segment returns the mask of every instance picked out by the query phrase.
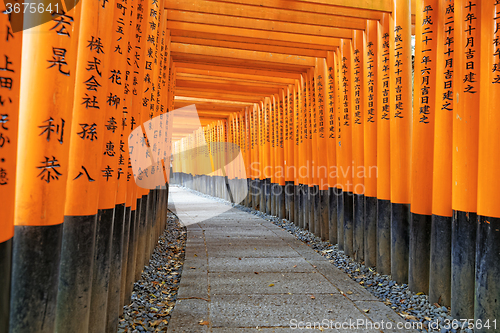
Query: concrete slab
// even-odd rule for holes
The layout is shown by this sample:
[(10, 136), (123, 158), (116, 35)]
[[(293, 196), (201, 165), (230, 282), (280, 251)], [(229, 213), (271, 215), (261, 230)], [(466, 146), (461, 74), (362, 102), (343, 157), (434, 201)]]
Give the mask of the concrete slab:
[(268, 272), (280, 272), (284, 273), (299, 272), (311, 272), (315, 269), (306, 260), (300, 257), (292, 258), (241, 258), (241, 259), (229, 257), (223, 258), (217, 258), (211, 257), (208, 259), (211, 272), (247, 272), (252, 273), (257, 272), (261, 273)]
[(315, 272), (307, 273), (256, 273), (209, 273), (210, 293), (216, 295), (251, 295), (258, 294), (262, 295), (285, 294), (291, 293), (294, 294), (307, 294), (312, 296), (318, 293), (333, 293), (337, 294), (340, 292), (330, 282), (321, 275)]
[(280, 257), (299, 257), (298, 253), (289, 247), (267, 246), (260, 246), (248, 244), (243, 244), (235, 245), (237, 244), (229, 246), (212, 246), (208, 247), (208, 252), (210, 257), (225, 257), (248, 258), (262, 258), (271, 257), (275, 258)]
[[(211, 321), (212, 328), (221, 327), (229, 328), (234, 327), (281, 327), (292, 328), (294, 323), (305, 322), (322, 322), (323, 320), (344, 323), (354, 322), (358, 319), (368, 320), (361, 311), (356, 308), (352, 302), (346, 302), (344, 297), (338, 294), (332, 295), (325, 295), (317, 294), (314, 299), (307, 295), (260, 295), (248, 296), (240, 295), (216, 296), (212, 297), (210, 305)], [(367, 332), (380, 332), (377, 330), (370, 330)]]
[(208, 325), (199, 325), (205, 321), (209, 321), (208, 305), (206, 301), (195, 299), (190, 299), (188, 300), (178, 300), (172, 313), (172, 316), (169, 323), (167, 332), (172, 333), (206, 333), (210, 331)]

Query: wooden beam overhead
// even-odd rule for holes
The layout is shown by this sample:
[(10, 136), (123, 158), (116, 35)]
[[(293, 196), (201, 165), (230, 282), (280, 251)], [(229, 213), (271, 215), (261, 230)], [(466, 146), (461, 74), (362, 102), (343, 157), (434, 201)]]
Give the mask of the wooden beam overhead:
[(254, 103), (243, 102), (213, 99), (201, 98), (195, 97), (191, 97), (175, 96), (174, 101), (177, 102), (183, 102), (190, 103), (189, 105), (198, 103), (202, 104), (213, 105), (223, 105), (229, 107), (244, 107), (253, 106)]
[(335, 39), (337, 44), (333, 45), (311, 44), (301, 43), (290, 40), (285, 41), (281, 40), (247, 37), (224, 34), (207, 33), (199, 31), (177, 30), (170, 30), (171, 36), (195, 38), (199, 39), (214, 40), (227, 41), (251, 44), (273, 46), (279, 46), (292, 48), (314, 50), (331, 51), (336, 49), (340, 44), (340, 39)]
[(176, 79), (176, 89), (185, 89), (207, 91), (236, 93), (237, 94), (244, 95), (269, 96), (267, 95), (277, 94), (280, 92), (280, 88), (267, 87), (251, 86), (235, 83), (227, 84), (200, 82), (186, 80)]
[(201, 75), (181, 73), (178, 72), (176, 75), (177, 80), (183, 80), (195, 82), (215, 83), (220, 84), (225, 84), (229, 85), (234, 84), (240, 84), (244, 86), (253, 87), (281, 88), (286, 88), (289, 84), (272, 82), (243, 80), (239, 78), (223, 78), (214, 76), (206, 75)]
[(174, 103), (174, 108), (176, 109), (188, 106), (194, 104), (198, 112), (199, 111), (205, 111), (209, 112), (214, 111), (218, 111), (237, 112), (244, 108), (245, 107), (240, 105), (236, 106), (226, 106), (229, 104), (219, 103), (212, 103), (212, 104), (200, 102), (195, 102), (197, 103), (181, 101), (176, 100)]
[(217, 92), (209, 92), (205, 91), (195, 90), (184, 88), (176, 88), (176, 94), (177, 96), (198, 98), (213, 99), (229, 101), (241, 102), (252, 103), (258, 103), (262, 100), (264, 96), (261, 97), (257, 96), (251, 96), (238, 94)]
[[(173, 21), (167, 20), (167, 28), (170, 30), (182, 30), (202, 32), (215, 34), (229, 35), (282, 41), (291, 41), (308, 44), (318, 44), (332, 47), (341, 45), (338, 37), (336, 38), (328, 36), (320, 36), (271, 31), (259, 30), (226, 26), (220, 26), (185, 22)], [(344, 38), (350, 38), (350, 30), (347, 30)]]
[(331, 1), (326, 0), (326, 4), (322, 3), (307, 2), (296, 0), (289, 0), (285, 1), (281, 0), (208, 0), (206, 1), (217, 3), (230, 3), (240, 5), (249, 5), (258, 7), (262, 9), (268, 8), (272, 8), (292, 10), (300, 12), (320, 13), (324, 14), (359, 18), (380, 20), (384, 12), (392, 12), (392, 5), (389, 0), (382, 0), (390, 3), (383, 6), (383, 10), (379, 11), (358, 6), (359, 1), (350, 1), (350, 6), (344, 6), (334, 5)]
[(185, 53), (171, 52), (172, 59), (175, 63), (182, 62), (210, 65), (219, 65), (227, 67), (231, 67), (233, 72), (238, 72), (242, 69), (253, 69), (266, 70), (274, 72), (295, 73), (303, 73), (310, 69), (310, 66), (293, 65), (260, 61), (254, 61), (247, 59), (226, 58), (218, 56), (207, 56)]
[(232, 67), (222, 64), (212, 64), (192, 63), (181, 61), (176, 61), (176, 68), (180, 69), (183, 68), (204, 70), (211, 71), (224, 72), (237, 74), (241, 74), (262, 76), (266, 76), (278, 78), (286, 78), (296, 80), (294, 79), (300, 80), (302, 74), (294, 72), (284, 72), (276, 70), (272, 70), (253, 68), (237, 67), (239, 68)]
[(196, 55), (228, 58), (274, 63), (311, 67), (315, 67), (315, 58), (311, 57), (285, 55), (281, 54), (257, 51), (241, 50), (227, 48), (199, 45), (184, 44), (176, 43), (172, 43), (171, 48), (171, 53), (182, 53)]
[(253, 30), (280, 32), (292, 34), (342, 38), (349, 38), (351, 28), (352, 29), (364, 30), (365, 24), (351, 24), (344, 28), (337, 28), (285, 22), (264, 20), (260, 19), (229, 16), (173, 10), (168, 11), (169, 21), (193, 23), (222, 27), (226, 27), (243, 28)]
[(334, 28), (362, 29), (366, 18), (348, 17), (337, 15), (318, 13), (308, 13), (291, 10), (284, 8), (272, 8), (268, 7), (264, 9), (260, 7), (245, 5), (238, 5), (226, 3), (217, 3), (200, 0), (192, 0), (188, 2), (180, 0), (166, 0), (165, 7), (168, 11), (168, 15), (169, 19), (173, 18), (177, 20), (181, 20), (176, 13), (183, 12), (210, 14), (214, 15), (225, 16), (238, 17), (246, 19), (254, 19), (288, 23), (327, 27)]
[(215, 40), (196, 38), (174, 36), (170, 38), (172, 43), (199, 45), (219, 47), (243, 50), (259, 51), (280, 54), (303, 56), (311, 57), (326, 58), (327, 50), (315, 50), (300, 48), (296, 48), (279, 46), (247, 43), (245, 42), (238, 42)]
[(228, 80), (240, 80), (243, 82), (255, 82), (274, 83), (288, 85), (296, 83), (294, 79), (268, 76), (237, 73), (226, 72), (220, 71), (210, 70), (206, 70), (189, 68), (177, 67), (177, 77), (189, 75), (205, 76), (207, 77), (220, 78)]

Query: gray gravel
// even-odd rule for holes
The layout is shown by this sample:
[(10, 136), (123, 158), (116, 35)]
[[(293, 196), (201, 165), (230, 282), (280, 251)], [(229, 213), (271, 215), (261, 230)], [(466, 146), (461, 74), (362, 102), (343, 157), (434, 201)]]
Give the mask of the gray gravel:
[(124, 314), (120, 317), (118, 333), (127, 332), (166, 332), (171, 312), (174, 308), (184, 260), (186, 237), (185, 227), (181, 225), (177, 217), (172, 213), (168, 211), (168, 218), (165, 231), (161, 236), (147, 266), (145, 267), (140, 280), (135, 282), (130, 304), (124, 307)]
[[(454, 333), (461, 332), (471, 333), (474, 331), (468, 328), (460, 329), (453, 329), (451, 325), (453, 318), (450, 314), (450, 309), (443, 306), (429, 304), (428, 296), (421, 293), (417, 294), (411, 292), (406, 284), (399, 285), (391, 279), (391, 275), (382, 275), (376, 272), (376, 268), (370, 268), (356, 262), (345, 254), (335, 245), (323, 241), (310, 232), (296, 226), (292, 222), (269, 215), (238, 204), (233, 204), (220, 198), (210, 196), (184, 187), (178, 186), (197, 195), (230, 205), (238, 209), (263, 218), (284, 229), (325, 257), (334, 265), (391, 308), (408, 321), (412, 322), (418, 321), (423, 323), (424, 332)], [(439, 323), (438, 328), (435, 323)]]

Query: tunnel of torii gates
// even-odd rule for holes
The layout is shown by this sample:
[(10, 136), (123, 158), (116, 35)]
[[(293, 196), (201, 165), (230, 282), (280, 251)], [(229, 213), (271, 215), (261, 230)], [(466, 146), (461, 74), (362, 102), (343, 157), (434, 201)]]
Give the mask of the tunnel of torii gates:
[[(344, 253), (417, 292), (428, 294), (431, 302), (451, 307), (453, 317), (475, 319), (491, 325), (500, 317), (500, 194), (500, 110), (500, 1), (491, 0), (364, 0), (110, 0), (42, 3), (33, 12), (21, 3), (5, 2), (0, 24), (0, 208), (0, 332), (116, 332), (118, 318), (165, 225), (169, 180), (202, 192), (232, 200), (291, 221), (338, 246)], [(172, 126), (166, 115), (195, 104), (198, 120)], [(153, 167), (133, 169), (144, 152)], [(139, 179), (163, 179), (154, 186), (140, 186)], [(412, 62), (411, 37), (415, 34), (415, 54)]]

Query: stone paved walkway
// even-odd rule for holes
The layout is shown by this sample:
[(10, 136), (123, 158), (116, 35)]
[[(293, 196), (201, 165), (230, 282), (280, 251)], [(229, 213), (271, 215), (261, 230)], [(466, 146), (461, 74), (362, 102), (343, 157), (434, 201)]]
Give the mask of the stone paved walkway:
[[(169, 206), (187, 226), (188, 234), (184, 266), (177, 301), (167, 332), (178, 333), (214, 332), (219, 333), (274, 332), (278, 333), (304, 331), (320, 332), (321, 329), (306, 329), (308, 324), (320, 323), (324, 332), (409, 332), (404, 328), (397, 328), (398, 323), (404, 323), (402, 318), (321, 256), (289, 233), (268, 221), (209, 199), (198, 196), (176, 187), (170, 187)], [(214, 217), (212, 211), (221, 211), (220, 215)], [(361, 326), (348, 326), (357, 323)], [(331, 327), (344, 327), (336, 329)]]

